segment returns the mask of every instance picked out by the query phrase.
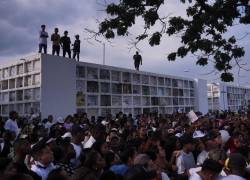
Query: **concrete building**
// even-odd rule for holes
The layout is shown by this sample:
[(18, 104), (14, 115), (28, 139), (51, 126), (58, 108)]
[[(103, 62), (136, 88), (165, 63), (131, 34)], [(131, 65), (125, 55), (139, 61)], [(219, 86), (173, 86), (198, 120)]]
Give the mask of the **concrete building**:
[(8, 116), (8, 112), (15, 109), (21, 116), (27, 116), (33, 113), (41, 113), (42, 117), (52, 114), (56, 117), (75, 113), (79, 111), (86, 112), (91, 116), (105, 115), (107, 113), (117, 114), (120, 110), (125, 113), (131, 113), (135, 115), (146, 112), (171, 113), (180, 110), (187, 112), (191, 110), (207, 113), (208, 108), (207, 97), (207, 85), (205, 80), (196, 80), (192, 79), (138, 71), (122, 68), (76, 61), (72, 59), (42, 54), (38, 54), (0, 67), (0, 82), (1, 86), (0, 97), (0, 112), (2, 116)]
[(250, 105), (250, 87), (237, 86), (224, 83), (212, 83), (207, 85), (208, 89), (208, 104), (209, 110), (215, 111), (216, 110), (230, 110), (236, 112), (239, 110), (243, 110), (247, 109), (248, 105)]

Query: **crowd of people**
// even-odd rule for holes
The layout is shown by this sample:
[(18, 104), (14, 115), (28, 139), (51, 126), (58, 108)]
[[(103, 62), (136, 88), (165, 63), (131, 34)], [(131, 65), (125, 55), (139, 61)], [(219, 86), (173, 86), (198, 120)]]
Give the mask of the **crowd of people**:
[(0, 120), (0, 179), (9, 180), (72, 180), (176, 180), (183, 180), (187, 179), (194, 180), (243, 180), (250, 179), (250, 168), (248, 164), (250, 160), (250, 115), (243, 113), (221, 112), (209, 113), (205, 115), (200, 115), (198, 120), (191, 122), (185, 113), (174, 113), (170, 115), (144, 114), (134, 117), (121, 112), (114, 117), (108, 113), (105, 117), (89, 118), (85, 112), (67, 116), (66, 118), (49, 116), (44, 120), (37, 116), (32, 116), (28, 119), (19, 118), (17, 112), (11, 111), (7, 121)]
[[(59, 29), (55, 27), (54, 32), (51, 36), (52, 46), (52, 55), (57, 55), (58, 57), (60, 53), (60, 49), (62, 46), (63, 53), (63, 57), (65, 57), (67, 53), (68, 55), (68, 57), (71, 58), (71, 41), (69, 36), (68, 38), (68, 31), (64, 31), (64, 36), (61, 37), (59, 33)], [(41, 25), (41, 29), (39, 33), (39, 53), (42, 53), (42, 49), (44, 54), (47, 54), (47, 40), (49, 36), (47, 32), (46, 31), (46, 27), (45, 25)], [(73, 55), (73, 59), (77, 58), (78, 62), (79, 61), (80, 49), (80, 43), (81, 43), (79, 35), (75, 35), (75, 40), (73, 45), (72, 43), (73, 49), (72, 47)]]

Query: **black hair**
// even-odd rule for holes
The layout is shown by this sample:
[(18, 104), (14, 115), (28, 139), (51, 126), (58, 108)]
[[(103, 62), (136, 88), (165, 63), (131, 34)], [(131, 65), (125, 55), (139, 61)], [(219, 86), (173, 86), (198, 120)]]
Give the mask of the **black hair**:
[(202, 167), (202, 171), (208, 171), (213, 172), (217, 174), (219, 174), (221, 171), (223, 167), (220, 163), (214, 160), (210, 159), (206, 159), (203, 164)]
[(60, 168), (59, 168), (52, 170), (48, 175), (47, 180), (56, 180), (54, 179), (59, 180), (67, 180), (67, 177), (64, 176), (60, 173), (64, 170)]
[(16, 111), (10, 111), (9, 114), (10, 119), (13, 119), (14, 117), (17, 113)]
[(27, 145), (29, 143), (28, 140), (24, 139), (19, 139), (15, 141), (14, 146), (14, 151), (15, 151), (21, 146), (25, 144)]
[(127, 163), (130, 157), (133, 157), (135, 154), (135, 149), (131, 147), (131, 148), (126, 149), (120, 154), (120, 158), (123, 163)]
[(150, 180), (151, 178), (152, 177), (148, 176), (145, 170), (142, 166), (138, 165), (137, 165), (135, 166), (134, 166), (128, 169), (124, 176), (124, 180), (142, 180), (140, 179), (146, 180)]
[(101, 155), (101, 149), (102, 145), (106, 143), (107, 142), (103, 140), (99, 140), (97, 141), (93, 144), (92, 149), (99, 152)]
[(93, 168), (96, 163), (97, 157), (99, 153), (99, 152), (92, 150), (94, 151), (92, 151), (86, 155), (86, 160), (85, 158), (84, 166), (90, 169), (94, 169)]

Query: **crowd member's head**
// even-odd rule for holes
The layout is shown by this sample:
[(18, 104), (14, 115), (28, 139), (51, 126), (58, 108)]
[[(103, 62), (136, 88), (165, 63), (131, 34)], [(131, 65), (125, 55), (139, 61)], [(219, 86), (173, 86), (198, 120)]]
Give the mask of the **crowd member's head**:
[(101, 124), (98, 124), (96, 125), (92, 128), (91, 133), (94, 138), (94, 139), (104, 141), (106, 140), (106, 133), (105, 129), (106, 130), (105, 126)]
[(51, 115), (49, 115), (47, 119), (48, 121), (48, 122), (52, 123), (53, 121), (53, 116)]
[(18, 113), (15, 111), (10, 111), (9, 114), (9, 118), (13, 120), (16, 120), (18, 117)]
[(108, 145), (109, 145), (110, 149), (114, 151), (114, 152), (118, 152), (120, 148), (120, 139), (118, 135), (112, 135), (111, 137), (110, 135), (110, 140), (108, 141), (110, 141)]
[(41, 140), (35, 144), (32, 148), (32, 154), (35, 160), (36, 161), (37, 161), (42, 164), (46, 167), (47, 166), (52, 162), (53, 162), (54, 158), (53, 152), (52, 152), (50, 148), (46, 143), (47, 140), (45, 138)]
[(73, 145), (67, 140), (65, 140), (61, 143), (61, 147), (63, 148), (65, 154), (64, 155), (65, 162), (69, 162), (70, 160), (71, 159), (75, 157), (76, 156)]
[(187, 153), (192, 152), (194, 149), (194, 141), (192, 137), (192, 136), (185, 134), (180, 138), (180, 141), (182, 146), (182, 150), (186, 152)]
[(104, 157), (108, 152), (108, 146), (106, 141), (103, 141), (99, 140), (101, 141), (96, 141), (93, 145), (93, 147), (92, 145), (93, 150), (97, 151)]
[(220, 146), (222, 142), (221, 141), (221, 137), (219, 133), (214, 131), (209, 131), (207, 135), (206, 135), (204, 139), (205, 143), (205, 147), (209, 152), (209, 150), (219, 148), (219, 146)]
[(85, 158), (84, 166), (93, 171), (97, 172), (97, 173), (101, 171), (102, 171), (102, 170), (105, 166), (105, 162), (103, 158), (102, 157), (99, 152), (95, 151), (91, 151), (90, 153), (86, 155), (86, 160)]
[(58, 28), (55, 28), (54, 30), (55, 34), (58, 34), (58, 30), (59, 32)]
[(64, 36), (68, 37), (66, 36), (68, 36), (68, 31), (64, 31)]
[(223, 166), (216, 161), (215, 161), (211, 159), (206, 159), (208, 160), (205, 160), (202, 166), (202, 168), (200, 172), (199, 173), (199, 174), (202, 178), (204, 180), (212, 180), (216, 179), (216, 178), (220, 173), (222, 169)]
[(245, 175), (246, 162), (244, 158), (241, 154), (235, 153), (233, 155), (232, 153), (226, 161), (225, 164), (225, 170), (228, 175), (236, 175), (242, 177)]
[(79, 125), (76, 124), (72, 126), (71, 135), (72, 133), (73, 142), (77, 144), (81, 143), (84, 139), (85, 137), (85, 133), (84, 128), (80, 125)]
[(116, 164), (120, 162), (120, 159), (118, 155), (111, 151), (109, 151), (106, 155), (105, 157), (106, 167), (107, 168), (109, 169), (111, 166)]
[(132, 166), (134, 163), (134, 159), (136, 155), (135, 149), (133, 148), (129, 148), (125, 149), (125, 150), (121, 152), (120, 157), (120, 158), (122, 162), (123, 163), (129, 165), (127, 166)]
[(41, 27), (42, 31), (44, 31), (46, 27), (46, 25), (42, 24)]
[(14, 151), (16, 158), (20, 160), (24, 160), (24, 159), (28, 153), (29, 154), (31, 151), (31, 149), (29, 141), (25, 139), (18, 139), (14, 144)]
[(47, 180), (69, 180), (69, 178), (67, 174), (63, 169), (59, 168), (52, 170), (48, 175)]

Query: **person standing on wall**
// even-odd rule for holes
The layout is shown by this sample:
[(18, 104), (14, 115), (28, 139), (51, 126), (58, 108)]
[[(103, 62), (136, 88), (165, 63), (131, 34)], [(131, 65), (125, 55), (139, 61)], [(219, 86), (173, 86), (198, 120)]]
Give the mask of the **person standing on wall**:
[(60, 35), (58, 33), (58, 28), (56, 28), (55, 27), (54, 32), (51, 37), (52, 45), (52, 55), (55, 55), (56, 52), (57, 56), (59, 56), (60, 50)]
[(135, 69), (139, 71), (139, 67), (141, 63), (142, 66), (142, 58), (138, 51), (135, 52), (137, 53), (133, 56)]
[(79, 37), (79, 35), (76, 35), (75, 37), (76, 39), (73, 45), (73, 58), (74, 60), (77, 56), (77, 61), (79, 61), (80, 47), (81, 40), (80, 42)]
[(61, 37), (60, 42), (62, 46), (63, 50), (63, 56), (64, 58), (67, 52), (68, 55), (70, 59), (71, 57), (71, 52), (70, 48), (71, 42), (70, 37), (68, 37), (68, 31), (64, 31), (64, 35), (65, 36)]
[(45, 30), (46, 26), (45, 25), (41, 25), (41, 31), (39, 33), (39, 38), (40, 36), (39, 43), (39, 53), (43, 52), (42, 51), (42, 49), (44, 50), (44, 54), (47, 54), (47, 38), (49, 37), (47, 32)]

